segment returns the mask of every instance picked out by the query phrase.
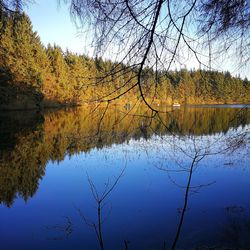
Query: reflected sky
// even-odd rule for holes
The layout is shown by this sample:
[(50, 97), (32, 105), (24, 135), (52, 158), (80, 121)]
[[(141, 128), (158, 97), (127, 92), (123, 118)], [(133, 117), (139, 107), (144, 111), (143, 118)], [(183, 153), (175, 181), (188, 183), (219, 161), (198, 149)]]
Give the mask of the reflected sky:
[[(190, 249), (201, 246), (236, 247), (250, 247), (250, 205), (249, 192), (250, 182), (249, 159), (249, 125), (228, 128), (226, 132), (218, 132), (210, 134), (190, 134), (173, 136), (167, 133), (151, 134), (150, 138), (135, 137), (123, 142), (90, 147), (86, 150), (76, 150), (74, 152), (51, 154), (60, 149), (48, 143), (50, 137), (54, 142), (59, 130), (55, 123), (63, 123), (55, 119), (48, 123), (49, 118), (56, 117), (55, 112), (44, 117), (45, 124), (40, 121), (36, 128), (32, 122), (32, 129), (15, 132), (16, 144), (8, 154), (14, 157), (14, 162), (2, 163), (7, 151), (2, 151), (1, 170), (1, 197), (15, 196), (11, 203), (2, 202), (0, 206), (1, 249), (101, 249), (93, 224), (98, 227), (98, 205), (93, 194), (93, 186), (99, 196), (115, 184), (112, 190), (102, 203), (101, 210), (101, 230), (104, 249), (146, 249), (171, 249), (184, 210), (183, 220), (176, 248)], [(22, 175), (30, 156), (41, 167), (41, 156), (49, 151), (48, 156), (44, 164), (43, 173), (30, 169), (28, 173)], [(68, 129), (69, 124), (65, 123), (60, 138), (69, 138), (70, 133), (76, 139), (76, 131)], [(22, 158), (26, 152), (35, 153), (26, 157), (16, 170), (14, 163), (19, 164), (18, 154), (14, 155), (13, 151), (21, 153)], [(14, 174), (19, 171), (16, 178), (4, 180), (6, 168), (12, 168)], [(24, 153), (20, 152), (22, 139), (31, 146)], [(195, 155), (199, 161), (193, 165), (191, 179), (190, 172)], [(13, 185), (9, 185), (6, 190), (3, 184), (13, 180)], [(240, 140), (234, 141), (235, 134)], [(29, 172), (31, 180), (26, 180)], [(187, 206), (184, 212), (185, 197)], [(187, 193), (188, 179), (190, 179), (189, 187)], [(80, 143), (80, 149), (86, 146)], [(42, 124), (44, 130), (40, 130)]]

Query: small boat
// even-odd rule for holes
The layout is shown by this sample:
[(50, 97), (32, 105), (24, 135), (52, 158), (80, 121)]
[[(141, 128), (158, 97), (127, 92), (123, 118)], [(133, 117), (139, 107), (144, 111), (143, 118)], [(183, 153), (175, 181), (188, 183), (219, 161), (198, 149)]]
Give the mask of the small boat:
[(180, 104), (179, 103), (175, 103), (171, 106), (176, 107), (180, 107)]

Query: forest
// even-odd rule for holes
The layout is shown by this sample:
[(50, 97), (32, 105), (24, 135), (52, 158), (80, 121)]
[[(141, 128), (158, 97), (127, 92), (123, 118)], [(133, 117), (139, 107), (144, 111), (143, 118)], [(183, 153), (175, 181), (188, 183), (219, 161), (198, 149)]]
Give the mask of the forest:
[[(45, 47), (41, 42), (38, 34), (33, 31), (32, 24), (28, 16), (23, 12), (6, 12), (2, 8), (0, 15), (0, 109), (32, 109), (36, 108), (81, 105), (85, 103), (108, 102), (119, 99), (124, 104), (140, 101), (141, 96), (138, 89), (134, 88), (139, 67), (135, 65), (128, 65), (100, 58), (91, 58), (85, 55), (81, 55), (62, 50), (59, 46), (50, 44)], [(170, 105), (177, 102), (183, 104), (216, 104), (249, 103), (250, 99), (250, 84), (247, 78), (243, 80), (238, 76), (233, 76), (228, 72), (223, 72), (208, 70), (190, 70), (186, 69), (155, 72), (150, 68), (144, 67), (142, 74), (142, 89), (144, 97), (153, 105), (165, 104)]]

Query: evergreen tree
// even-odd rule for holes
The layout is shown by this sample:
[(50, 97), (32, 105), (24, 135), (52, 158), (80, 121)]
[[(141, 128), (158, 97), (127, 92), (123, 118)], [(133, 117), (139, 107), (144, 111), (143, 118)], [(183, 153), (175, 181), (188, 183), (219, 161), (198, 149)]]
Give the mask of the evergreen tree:
[[(36, 105), (40, 105), (43, 97), (41, 90), (43, 81), (44, 81), (46, 73), (46, 57), (44, 49), (37, 34), (32, 31), (32, 25), (28, 17), (23, 13), (15, 13), (8, 16), (1, 20), (1, 24), (0, 57), (0, 61), (1, 85), (7, 85), (11, 87), (5, 93), (8, 97), (11, 94), (10, 100), (5, 99), (5, 102), (16, 100), (17, 102), (20, 98), (20, 104), (23, 98), (25, 99), (29, 98), (34, 101)], [(7, 22), (4, 25), (3, 22)]]

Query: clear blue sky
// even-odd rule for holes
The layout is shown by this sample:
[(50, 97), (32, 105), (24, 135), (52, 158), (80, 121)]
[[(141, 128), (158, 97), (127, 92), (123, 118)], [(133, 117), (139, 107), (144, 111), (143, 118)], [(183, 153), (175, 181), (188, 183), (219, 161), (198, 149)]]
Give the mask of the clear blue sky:
[[(63, 50), (69, 49), (70, 51), (78, 53), (92, 55), (93, 50), (90, 45), (90, 41), (88, 41), (86, 34), (79, 31), (70, 16), (69, 10), (67, 6), (63, 3), (59, 6), (57, 0), (35, 0), (35, 3), (31, 4), (25, 8), (25, 12), (27, 13), (30, 18), (33, 25), (33, 30), (37, 31), (40, 37), (43, 44), (47, 45), (48, 43), (60, 45)], [(233, 75), (240, 74), (242, 78), (246, 76), (250, 79), (250, 74), (249, 67), (245, 67), (238, 71), (232, 65), (232, 61), (225, 60), (222, 64), (218, 64), (214, 67), (218, 67), (218, 70), (222, 71), (229, 70)], [(195, 60), (190, 60), (189, 67), (192, 68), (198, 63), (193, 61)]]
[(46, 45), (49, 43), (53, 44), (54, 43), (61, 46), (64, 51), (67, 47), (72, 52), (84, 53), (88, 53), (88, 49), (86, 46), (85, 38), (84, 34), (79, 34), (79, 31), (74, 23), (71, 19), (68, 7), (62, 3), (59, 7), (57, 0), (35, 0), (35, 3), (31, 4), (25, 8), (25, 12), (27, 13), (30, 18), (33, 25), (33, 30), (38, 32), (38, 36), (39, 35), (43, 44)]

